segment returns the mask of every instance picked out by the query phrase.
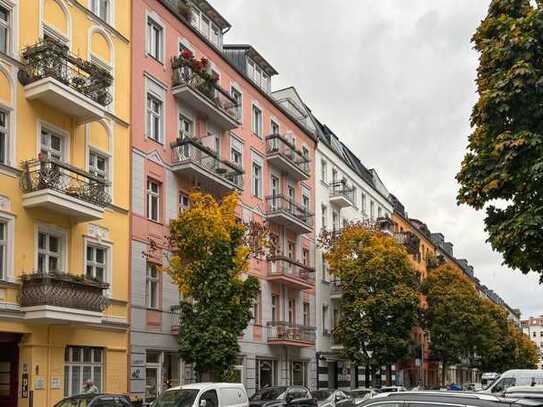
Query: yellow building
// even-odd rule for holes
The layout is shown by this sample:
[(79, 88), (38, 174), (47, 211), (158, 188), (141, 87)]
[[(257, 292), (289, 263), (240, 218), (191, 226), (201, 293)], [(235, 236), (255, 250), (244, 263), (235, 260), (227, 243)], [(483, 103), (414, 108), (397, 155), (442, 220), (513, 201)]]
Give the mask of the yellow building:
[(130, 76), (130, 0), (0, 0), (0, 405), (4, 407), (26, 406), (32, 398), (34, 407), (50, 406), (64, 396), (81, 392), (85, 381), (91, 378), (101, 391), (126, 393), (127, 389), (127, 371), (129, 274)]

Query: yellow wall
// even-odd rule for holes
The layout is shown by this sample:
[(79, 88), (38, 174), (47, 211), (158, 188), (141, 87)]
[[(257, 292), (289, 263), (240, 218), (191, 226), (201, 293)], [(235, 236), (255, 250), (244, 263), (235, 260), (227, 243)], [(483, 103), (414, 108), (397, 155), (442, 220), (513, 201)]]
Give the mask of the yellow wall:
[[(17, 117), (15, 129), (16, 147), (14, 162), (18, 168), (21, 161), (36, 158), (39, 144), (38, 129), (40, 121), (55, 126), (69, 133), (69, 163), (86, 171), (88, 145), (109, 153), (113, 158), (113, 207), (105, 210), (103, 219), (91, 222), (109, 231), (108, 241), (112, 244), (112, 304), (103, 314), (108, 316), (128, 320), (129, 241), (130, 125), (130, 0), (115, 0), (116, 32), (68, 0), (27, 0), (18, 2), (19, 12), (18, 30), (20, 48), (38, 42), (45, 24), (61, 35), (68, 37), (71, 52), (85, 59), (90, 59), (92, 55), (113, 68), (114, 82), (114, 107), (103, 123), (79, 124), (75, 119), (40, 102), (26, 100), (23, 86), (18, 82), (15, 73), (10, 79), (16, 90), (16, 100), (13, 107)], [(63, 396), (64, 350), (65, 345), (102, 347), (106, 349), (104, 382), (106, 391), (127, 393), (128, 334), (126, 330), (100, 326), (92, 328), (72, 324), (62, 325), (33, 324), (20, 319), (8, 319), (0, 314), (0, 332), (23, 333), (19, 369), (21, 375), (24, 363), (31, 371), (31, 391), (38, 377), (60, 377), (61, 389), (50, 390), (51, 380), (45, 380), (46, 389), (34, 391), (34, 406), (49, 406)], [(14, 271), (16, 276), (35, 271), (36, 248), (35, 243), (37, 223), (51, 224), (63, 228), (67, 233), (67, 272), (80, 275), (84, 273), (84, 236), (88, 234), (89, 223), (77, 223), (68, 217), (37, 208), (29, 210), (23, 208), (18, 176), (14, 171), (0, 172), (0, 195), (9, 198), (11, 208), (2, 210), (15, 216)], [(0, 302), (16, 304), (19, 287), (0, 283)], [(11, 93), (8, 78), (0, 70), (0, 102), (9, 104)], [(16, 71), (9, 61), (0, 58), (0, 64), (8, 70)], [(20, 400), (19, 406), (27, 406), (27, 400)], [(78, 3), (86, 5), (86, 1)]]

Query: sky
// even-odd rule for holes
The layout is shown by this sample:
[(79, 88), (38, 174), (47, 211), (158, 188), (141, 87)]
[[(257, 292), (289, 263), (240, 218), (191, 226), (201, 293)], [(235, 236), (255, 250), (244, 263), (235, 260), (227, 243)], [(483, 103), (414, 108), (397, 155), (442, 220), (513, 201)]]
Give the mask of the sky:
[(484, 229), (484, 214), (466, 206), (458, 207), (456, 203), (457, 184), (455, 178), (464, 155), (470, 128), (469, 117), (477, 96), (474, 82), (478, 57), (470, 42), (471, 36), (487, 11), (489, 0), (209, 0), (213, 6), (234, 26), (225, 36), (224, 43), (250, 43), (280, 72), (272, 81), (272, 89), (295, 86), (312, 112), (344, 141), (368, 168), (375, 168), (388, 189), (403, 202), (410, 216), (424, 221), (433, 232), (442, 232), (454, 245), (455, 257), (468, 259), (482, 283), (495, 290), (513, 308), (520, 308), (524, 317), (543, 314), (543, 289), (534, 273), (527, 276), (502, 266), (502, 258), (486, 243), (487, 235)]

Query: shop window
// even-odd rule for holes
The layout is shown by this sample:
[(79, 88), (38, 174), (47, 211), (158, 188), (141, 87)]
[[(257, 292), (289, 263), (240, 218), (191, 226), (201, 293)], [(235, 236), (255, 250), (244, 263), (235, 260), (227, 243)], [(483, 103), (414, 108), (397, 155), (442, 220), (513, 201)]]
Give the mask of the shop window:
[(65, 348), (64, 386), (64, 396), (70, 396), (80, 394), (84, 392), (84, 386), (90, 379), (98, 389), (98, 392), (102, 392), (104, 356), (104, 350), (100, 348), (84, 347), (69, 346)]

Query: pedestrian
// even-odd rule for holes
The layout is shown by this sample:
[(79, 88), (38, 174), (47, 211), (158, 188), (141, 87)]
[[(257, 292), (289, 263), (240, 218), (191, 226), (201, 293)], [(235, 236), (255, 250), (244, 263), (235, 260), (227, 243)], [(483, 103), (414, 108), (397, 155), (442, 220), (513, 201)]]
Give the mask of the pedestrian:
[(99, 391), (93, 380), (89, 379), (90, 380), (87, 380), (84, 386), (84, 393), (87, 394), (94, 394), (99, 392)]

